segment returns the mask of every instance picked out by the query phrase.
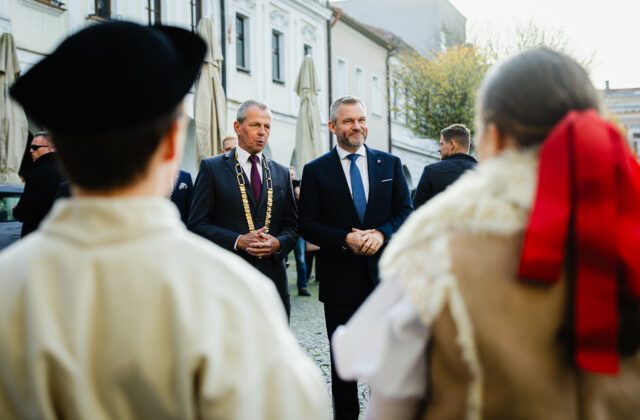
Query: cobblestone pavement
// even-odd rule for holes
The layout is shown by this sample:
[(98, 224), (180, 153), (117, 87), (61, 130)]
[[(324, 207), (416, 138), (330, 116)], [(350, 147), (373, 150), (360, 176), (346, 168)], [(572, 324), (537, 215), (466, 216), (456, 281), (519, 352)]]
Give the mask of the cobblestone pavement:
[[(292, 253), (289, 257), (290, 264), (288, 268), (289, 285), (291, 293), (291, 328), (300, 345), (320, 368), (327, 386), (328, 395), (331, 396), (330, 390), (331, 382), (329, 349), (324, 318), (323, 304), (318, 301), (318, 290), (319, 284), (312, 279), (308, 285), (308, 289), (312, 295), (311, 297), (302, 297), (297, 295), (295, 260)], [(358, 384), (361, 413), (365, 409), (368, 398), (368, 389), (364, 383)]]

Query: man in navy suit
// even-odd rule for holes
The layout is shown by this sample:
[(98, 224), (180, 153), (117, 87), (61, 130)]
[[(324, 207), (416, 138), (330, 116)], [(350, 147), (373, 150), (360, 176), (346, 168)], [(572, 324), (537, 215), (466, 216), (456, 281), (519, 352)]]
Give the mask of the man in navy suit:
[[(346, 322), (378, 283), (378, 260), (385, 245), (412, 211), (410, 195), (400, 160), (393, 155), (366, 147), (364, 143), (368, 133), (365, 107), (357, 97), (341, 97), (332, 104), (329, 128), (337, 137), (337, 146), (330, 152), (307, 164), (304, 168), (301, 184), (299, 225), (301, 236), (320, 247), (317, 263), (318, 274), (321, 278), (319, 297), (324, 304), (326, 326), (329, 339), (338, 326)], [(342, 381), (332, 368), (332, 390), (334, 405), (334, 419), (358, 419), (359, 408), (356, 382)]]
[(181, 219), (185, 225), (188, 223), (188, 218), (190, 210), (193, 185), (190, 173), (183, 170), (179, 170), (177, 181), (170, 196), (170, 200), (176, 205), (180, 213)]
[(271, 125), (271, 113), (266, 105), (251, 100), (242, 104), (238, 109), (234, 128), (238, 138), (238, 146), (225, 154), (203, 159), (194, 187), (193, 198), (188, 227), (192, 231), (239, 255), (273, 281), (279, 293), (288, 316), (290, 312), (289, 293), (284, 257), (292, 250), (297, 240), (297, 210), (288, 168), (265, 157), (262, 152), (268, 141)]

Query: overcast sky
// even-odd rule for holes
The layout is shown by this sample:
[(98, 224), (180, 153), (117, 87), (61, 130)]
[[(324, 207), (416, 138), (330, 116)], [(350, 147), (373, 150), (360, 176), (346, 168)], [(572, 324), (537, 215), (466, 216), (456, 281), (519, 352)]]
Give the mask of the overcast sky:
[(487, 23), (496, 29), (512, 27), (517, 20), (524, 21), (531, 20), (543, 26), (563, 30), (576, 49), (582, 49), (585, 56), (595, 52), (595, 59), (591, 71), (592, 79), (597, 88), (604, 88), (606, 80), (610, 80), (610, 88), (640, 87), (640, 0), (527, 0), (449, 0), (467, 19), (467, 31), (478, 34), (477, 28), (487, 27)]
[[(580, 57), (588, 57), (595, 54), (591, 72), (592, 79), (597, 88), (604, 88), (606, 80), (610, 80), (610, 88), (640, 87), (640, 0), (449, 0), (467, 19), (467, 30), (470, 37), (482, 36), (482, 28), (490, 28), (497, 33), (503, 33), (514, 27), (517, 21), (523, 22), (532, 21), (540, 26), (564, 32), (570, 43)], [(339, 6), (339, 0), (330, 0)]]

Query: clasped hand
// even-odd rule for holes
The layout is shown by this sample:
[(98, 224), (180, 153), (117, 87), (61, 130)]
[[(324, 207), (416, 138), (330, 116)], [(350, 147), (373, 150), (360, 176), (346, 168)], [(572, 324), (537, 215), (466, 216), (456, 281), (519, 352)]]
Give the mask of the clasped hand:
[(374, 255), (381, 247), (384, 241), (384, 235), (379, 231), (374, 229), (366, 230), (361, 230), (353, 228), (351, 233), (347, 234), (345, 241), (346, 246), (355, 254), (369, 256)]
[(278, 239), (267, 233), (265, 233), (265, 227), (240, 236), (237, 243), (237, 248), (245, 251), (250, 255), (258, 257), (266, 257), (280, 250), (280, 243)]

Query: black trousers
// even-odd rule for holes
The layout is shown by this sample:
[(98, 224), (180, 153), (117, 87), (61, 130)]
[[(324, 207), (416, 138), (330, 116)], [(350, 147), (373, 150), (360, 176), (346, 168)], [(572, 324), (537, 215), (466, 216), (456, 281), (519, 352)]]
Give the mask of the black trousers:
[[(357, 386), (357, 382), (353, 381), (343, 381), (337, 374), (335, 369), (333, 348), (330, 344), (332, 390), (334, 414), (334, 420), (357, 420), (360, 412)], [(361, 292), (355, 301), (345, 304), (324, 304), (325, 320), (329, 340), (339, 325), (344, 325), (356, 311), (373, 289), (373, 285), (367, 271), (367, 273), (362, 280)]]
[(290, 302), (290, 297), (289, 295), (285, 296), (281, 295), (280, 296), (281, 299), (286, 312), (288, 321), (290, 322), (291, 307)]
[(313, 261), (315, 257), (316, 259), (315, 278), (316, 283), (320, 281), (318, 274), (317, 263), (317, 255), (319, 251), (305, 251), (306, 275), (307, 282), (312, 274)]

